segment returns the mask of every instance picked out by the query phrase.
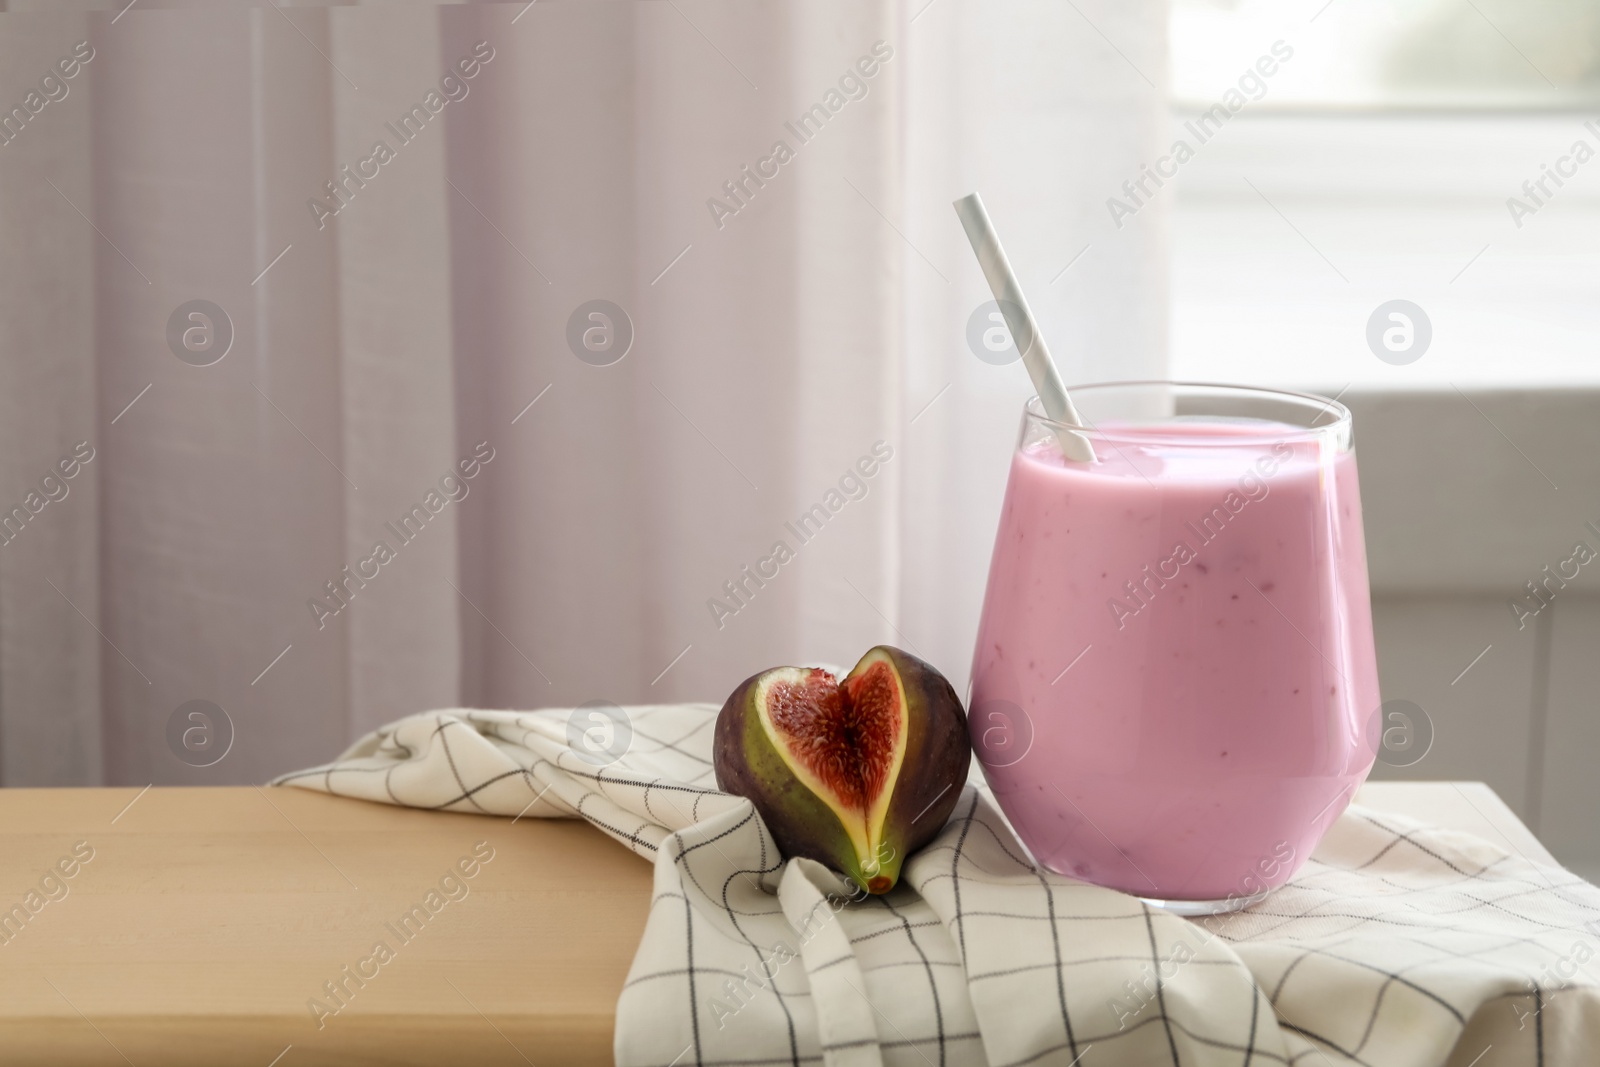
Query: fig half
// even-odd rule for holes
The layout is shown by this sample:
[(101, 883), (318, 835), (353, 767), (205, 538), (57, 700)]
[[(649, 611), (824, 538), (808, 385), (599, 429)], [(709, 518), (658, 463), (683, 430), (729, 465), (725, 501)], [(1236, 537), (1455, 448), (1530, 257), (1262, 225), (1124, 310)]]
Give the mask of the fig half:
[(971, 751), (964, 710), (949, 682), (925, 661), (888, 645), (870, 649), (842, 681), (817, 668), (775, 667), (745, 680), (726, 701), (716, 723), (713, 764), (719, 789), (750, 798), (786, 857), (807, 856), (835, 869), (872, 894), (883, 894), (896, 885), (904, 859), (938, 834), (956, 804), (968, 771)]

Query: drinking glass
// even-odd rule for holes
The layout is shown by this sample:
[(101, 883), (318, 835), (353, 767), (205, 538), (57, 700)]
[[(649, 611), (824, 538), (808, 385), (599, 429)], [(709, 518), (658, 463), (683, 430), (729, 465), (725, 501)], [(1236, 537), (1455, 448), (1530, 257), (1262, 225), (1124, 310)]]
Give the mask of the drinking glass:
[(1379, 700), (1352, 423), (1347, 408), (1324, 398), (1245, 387), (1171, 382), (1124, 382), (1072, 388), (1095, 461), (1066, 460), (1058, 441), (1067, 428), (1047, 420), (1036, 397), (1025, 408), (995, 543), (973, 664), (969, 719), (974, 745), (998, 803), (1038, 862), (1061, 874), (1128, 892), (1183, 915), (1215, 914), (1248, 905), (1288, 880), (1347, 805), (1372, 766)]

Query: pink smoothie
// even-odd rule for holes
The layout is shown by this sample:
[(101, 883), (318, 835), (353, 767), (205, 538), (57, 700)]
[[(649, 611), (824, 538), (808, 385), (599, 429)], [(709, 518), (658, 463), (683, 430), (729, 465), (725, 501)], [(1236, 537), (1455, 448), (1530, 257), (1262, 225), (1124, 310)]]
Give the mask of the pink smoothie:
[(1154, 899), (1211, 900), (1253, 895), (1285, 882), (1348, 803), (1375, 759), (1364, 728), (1379, 704), (1355, 457), (1302, 429), (1255, 420), (1167, 423), (1152, 429), (1110, 429), (1095, 464), (1066, 461), (1054, 442), (1028, 445), (1014, 456), (975, 651), (970, 719), (974, 742), (1000, 806), (1039, 861), (1057, 872)]

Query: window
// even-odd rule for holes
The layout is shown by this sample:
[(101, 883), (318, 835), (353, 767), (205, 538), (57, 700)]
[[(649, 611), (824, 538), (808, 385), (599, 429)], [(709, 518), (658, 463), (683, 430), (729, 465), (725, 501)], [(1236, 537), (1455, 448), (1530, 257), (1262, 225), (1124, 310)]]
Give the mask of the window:
[[(1253, 0), (1174, 0), (1171, 17), (1173, 137), (1237, 87), (1244, 102), (1185, 165), (1174, 189), (1172, 369), (1177, 377), (1384, 388), (1467, 386), (1539, 387), (1600, 381), (1593, 345), (1600, 319), (1593, 297), (1600, 268), (1600, 3), (1513, 3), (1502, 0), (1443, 0), (1439, 2), (1270, 4)], [(1368, 321), (1383, 303), (1405, 299), (1424, 309), (1429, 348), (1413, 362), (1398, 366), (1376, 357), (1367, 341)], [(1293, 54), (1268, 77), (1250, 76), (1280, 40)]]

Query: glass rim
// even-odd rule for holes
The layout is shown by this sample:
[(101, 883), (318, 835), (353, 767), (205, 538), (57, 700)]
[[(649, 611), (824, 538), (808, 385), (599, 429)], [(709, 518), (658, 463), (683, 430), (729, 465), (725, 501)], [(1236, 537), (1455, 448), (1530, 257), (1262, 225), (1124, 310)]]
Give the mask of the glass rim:
[[(1302, 425), (1281, 422), (1284, 432), (1274, 435), (1275, 440), (1311, 440), (1348, 433), (1353, 421), (1351, 410), (1336, 399), (1298, 391), (1232, 383), (1148, 379), (1086, 383), (1067, 387), (1067, 394), (1073, 398), (1102, 391), (1133, 388), (1174, 388), (1195, 391), (1240, 394), (1263, 400), (1272, 399), (1293, 403), (1319, 412), (1317, 420), (1330, 413), (1334, 417), (1325, 423)], [(1080, 434), (1089, 439), (1131, 444), (1152, 443), (1179, 444), (1190, 447), (1239, 447), (1239, 438), (1209, 437), (1181, 432), (1182, 423), (1171, 416), (1139, 424), (1143, 427), (1173, 426), (1172, 434), (1143, 432), (1122, 434), (1098, 428), (1086, 418), (1083, 427), (1055, 421), (1045, 415), (1040, 398), (1036, 394), (1029, 397), (1024, 406), (1024, 418), (1055, 429)]]

